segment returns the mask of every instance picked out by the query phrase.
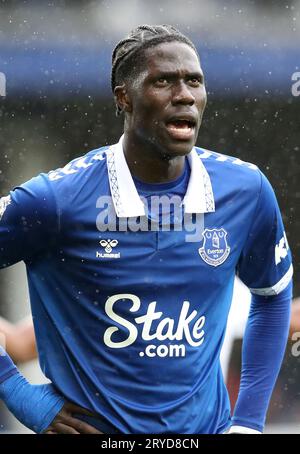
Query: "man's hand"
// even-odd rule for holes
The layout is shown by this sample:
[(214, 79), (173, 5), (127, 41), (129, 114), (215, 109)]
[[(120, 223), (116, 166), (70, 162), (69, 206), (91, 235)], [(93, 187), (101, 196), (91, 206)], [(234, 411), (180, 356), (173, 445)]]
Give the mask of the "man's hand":
[(96, 416), (87, 410), (81, 407), (71, 403), (66, 402), (64, 405), (60, 412), (59, 412), (50, 425), (43, 433), (46, 434), (104, 434), (85, 422), (82, 421), (73, 417), (73, 414), (92, 416)]
[[(22, 423), (36, 433), (59, 434), (101, 434), (101, 432), (87, 423), (78, 419), (81, 415), (86, 417), (87, 416), (97, 419), (97, 417), (87, 410), (72, 403), (66, 402), (51, 383), (42, 385), (32, 385), (16, 370), (12, 369), (14, 374), (0, 384), (0, 399), (3, 399), (8, 408), (15, 416)], [(12, 361), (3, 349), (3, 354), (0, 358), (9, 367), (13, 366)], [(0, 354), (2, 353), (0, 346)]]
[(292, 338), (294, 333), (299, 333), (300, 331), (300, 298), (297, 298), (293, 300), (293, 303), (291, 307), (291, 318), (290, 323), (289, 338), (292, 340), (296, 340)]

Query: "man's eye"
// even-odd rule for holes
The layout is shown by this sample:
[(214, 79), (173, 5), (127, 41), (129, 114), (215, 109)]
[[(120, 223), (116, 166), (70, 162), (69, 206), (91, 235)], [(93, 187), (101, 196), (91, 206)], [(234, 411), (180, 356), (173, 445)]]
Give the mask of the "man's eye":
[(203, 84), (203, 82), (202, 78), (191, 78), (190, 80), (189, 78), (189, 83), (193, 86), (198, 86), (202, 84)]
[(156, 84), (160, 86), (167, 85), (169, 83), (168, 79), (167, 79), (163, 77), (160, 78), (156, 80)]

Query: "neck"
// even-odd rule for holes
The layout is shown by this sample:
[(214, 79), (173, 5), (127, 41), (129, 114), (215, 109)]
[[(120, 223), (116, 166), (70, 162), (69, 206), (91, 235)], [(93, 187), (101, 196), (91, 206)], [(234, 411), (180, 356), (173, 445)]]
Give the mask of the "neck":
[(146, 143), (135, 136), (135, 135), (125, 131), (123, 145), (124, 154), (130, 171), (133, 176), (146, 183), (168, 183), (180, 177), (184, 170), (185, 160), (185, 156), (176, 156), (172, 157), (157, 150), (154, 144)]

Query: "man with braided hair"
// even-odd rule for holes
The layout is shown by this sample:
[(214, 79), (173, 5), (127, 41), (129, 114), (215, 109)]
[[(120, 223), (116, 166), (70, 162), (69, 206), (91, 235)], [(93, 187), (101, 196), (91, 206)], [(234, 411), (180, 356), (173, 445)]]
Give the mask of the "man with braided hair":
[[(268, 404), (281, 363), (288, 333), (292, 270), (291, 255), (274, 193), (266, 178), (254, 165), (195, 146), (206, 102), (204, 79), (197, 50), (190, 40), (170, 25), (148, 26), (137, 27), (113, 51), (111, 82), (118, 114), (124, 114), (124, 134), (117, 144), (95, 150), (57, 170), (34, 178), (0, 200), (0, 266), (5, 267), (22, 260), (26, 263), (40, 364), (52, 384), (37, 388), (27, 383), (4, 351), (0, 361), (0, 395), (16, 416), (36, 432), (57, 433), (225, 433), (262, 433)], [(241, 387), (235, 410), (231, 417), (227, 391), (222, 376), (219, 358), (231, 302), (234, 278), (236, 273), (252, 292), (252, 303), (244, 341)]]

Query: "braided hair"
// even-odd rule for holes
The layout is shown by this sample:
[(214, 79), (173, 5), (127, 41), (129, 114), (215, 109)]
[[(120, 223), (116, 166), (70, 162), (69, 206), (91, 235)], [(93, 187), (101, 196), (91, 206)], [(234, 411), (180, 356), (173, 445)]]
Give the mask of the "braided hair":
[[(152, 47), (161, 43), (175, 41), (184, 43), (190, 46), (198, 56), (197, 50), (191, 40), (184, 35), (171, 25), (156, 25), (152, 26), (148, 25), (141, 25), (131, 31), (128, 36), (117, 44), (113, 52), (112, 57), (111, 86), (113, 93), (115, 88), (115, 87), (123, 83), (129, 75), (136, 74), (140, 68), (143, 60), (141, 56), (145, 49)], [(121, 108), (117, 105), (116, 115), (120, 115), (122, 112)]]

